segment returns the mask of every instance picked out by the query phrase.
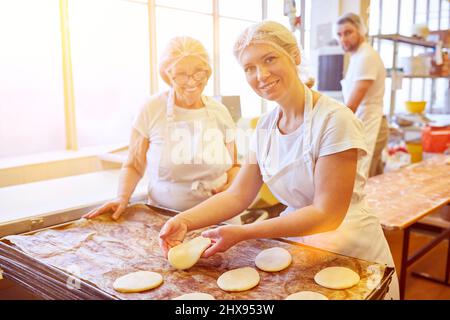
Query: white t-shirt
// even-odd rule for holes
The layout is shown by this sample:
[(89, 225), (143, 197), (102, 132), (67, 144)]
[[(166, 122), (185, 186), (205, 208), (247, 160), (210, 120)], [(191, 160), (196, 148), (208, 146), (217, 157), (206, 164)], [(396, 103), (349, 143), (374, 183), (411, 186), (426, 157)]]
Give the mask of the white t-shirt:
[[(314, 174), (310, 174), (319, 158), (351, 149), (358, 149), (358, 160), (356, 176), (350, 205), (343, 221), (335, 230), (300, 237), (288, 238), (290, 240), (344, 255), (394, 266), (388, 245), (384, 237), (380, 223), (367, 206), (364, 193), (365, 177), (361, 164), (367, 152), (362, 123), (348, 107), (326, 96), (321, 96), (312, 110), (307, 116), (310, 121), (304, 121), (302, 127), (288, 135), (279, 135), (279, 129), (273, 126), (280, 114), (279, 107), (261, 117), (251, 143), (251, 148), (255, 153), (263, 177), (274, 194), (278, 196), (288, 208), (280, 215), (288, 215), (297, 210), (312, 204), (315, 196), (314, 179)], [(271, 171), (276, 165), (268, 169), (267, 164), (276, 152), (280, 153), (278, 171)], [(267, 139), (271, 139), (269, 152), (267, 152)], [(274, 177), (270, 175), (276, 172), (280, 174)], [(337, 166), (335, 170), (341, 169)], [(395, 287), (395, 277), (393, 281)]]
[(352, 88), (355, 82), (361, 80), (374, 80), (374, 82), (369, 88), (356, 112), (356, 116), (363, 121), (366, 117), (371, 115), (382, 116), (383, 112), (383, 101), (385, 85), (386, 72), (385, 67), (378, 53), (367, 42), (363, 42), (355, 53), (351, 56), (348, 68), (344, 81), (348, 83), (349, 87), (347, 90), (343, 90), (345, 102), (347, 101)]
[[(362, 124), (348, 107), (333, 99), (326, 96), (322, 95), (316, 103), (312, 111), (312, 141), (311, 150), (315, 162), (321, 157), (355, 148), (359, 150), (358, 155), (358, 162), (356, 178), (353, 193), (352, 202), (357, 202), (365, 196), (363, 191), (366, 181), (360, 160), (367, 155), (367, 149), (364, 137)], [(277, 156), (271, 156), (277, 151), (278, 157), (277, 163), (269, 164), (265, 166), (269, 173), (273, 174), (290, 163), (301, 157), (301, 151), (295, 156), (296, 150), (291, 147), (300, 138), (300, 151), (303, 147), (304, 128), (303, 124), (291, 134), (286, 135), (282, 135), (277, 127), (274, 131), (269, 130), (271, 124), (275, 121), (275, 117), (279, 117), (280, 108), (278, 107), (261, 117), (251, 141), (250, 150), (256, 153), (257, 162), (260, 166), (268, 139), (272, 139), (270, 151), (271, 155), (270, 159), (277, 159)], [(298, 181), (303, 186), (304, 181)]]
[[(141, 135), (148, 139), (150, 144), (149, 151), (147, 156), (148, 170), (151, 179), (157, 177), (158, 167), (160, 161), (164, 139), (165, 126), (167, 125), (167, 92), (152, 95), (144, 104), (134, 121), (133, 126)], [(227, 108), (219, 102), (209, 97), (206, 97), (206, 102), (210, 112), (215, 116), (219, 128), (225, 138), (224, 144), (234, 141), (234, 135), (236, 126)], [(179, 107), (174, 105), (174, 121), (186, 121), (208, 117), (207, 116), (206, 108), (190, 109)]]
[(295, 146), (298, 139), (302, 139), (303, 131), (303, 124), (293, 132), (288, 134), (282, 134), (278, 128), (273, 133), (271, 145), (271, 150), (278, 150), (276, 157), (272, 156), (267, 159), (266, 167), (270, 175), (274, 175), (279, 169), (286, 166), (296, 157), (295, 154), (296, 153)]

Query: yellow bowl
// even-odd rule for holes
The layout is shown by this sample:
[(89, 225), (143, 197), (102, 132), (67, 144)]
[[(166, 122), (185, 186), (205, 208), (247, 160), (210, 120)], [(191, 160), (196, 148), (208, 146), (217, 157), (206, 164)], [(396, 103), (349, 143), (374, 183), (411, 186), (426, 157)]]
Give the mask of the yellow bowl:
[(413, 113), (422, 113), (425, 109), (426, 105), (426, 101), (405, 101), (405, 105), (408, 112)]

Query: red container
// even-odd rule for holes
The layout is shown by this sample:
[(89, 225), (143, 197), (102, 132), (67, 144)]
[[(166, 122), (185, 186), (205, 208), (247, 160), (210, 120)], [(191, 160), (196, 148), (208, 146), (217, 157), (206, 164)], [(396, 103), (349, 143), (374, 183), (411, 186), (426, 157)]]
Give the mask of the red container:
[(427, 126), (422, 129), (422, 142), (423, 152), (436, 153), (443, 153), (450, 145), (450, 126), (444, 127), (437, 127)]

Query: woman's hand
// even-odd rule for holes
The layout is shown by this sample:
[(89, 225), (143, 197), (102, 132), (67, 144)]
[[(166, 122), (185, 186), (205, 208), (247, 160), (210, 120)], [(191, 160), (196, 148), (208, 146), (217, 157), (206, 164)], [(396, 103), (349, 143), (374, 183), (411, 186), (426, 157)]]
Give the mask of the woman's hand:
[(224, 191), (228, 189), (231, 185), (238, 173), (240, 168), (239, 166), (233, 166), (232, 168), (227, 171), (227, 182), (222, 186), (215, 189), (211, 190), (212, 194), (216, 194)]
[(233, 225), (223, 226), (210, 230), (204, 231), (202, 234), (203, 237), (211, 238), (212, 245), (203, 253), (202, 257), (207, 258), (213, 255), (218, 252), (223, 252), (227, 250), (234, 245), (241, 241), (245, 240), (244, 233), (242, 226)]
[(117, 199), (106, 203), (100, 207), (92, 210), (83, 216), (83, 218), (91, 219), (96, 217), (105, 213), (112, 212), (112, 218), (115, 220), (119, 219), (119, 218), (125, 210), (128, 204), (128, 201), (121, 199)]
[(182, 243), (188, 230), (188, 226), (186, 222), (182, 219), (175, 217), (173, 217), (166, 222), (161, 229), (159, 235), (159, 244), (164, 256), (167, 258), (168, 252), (171, 248)]

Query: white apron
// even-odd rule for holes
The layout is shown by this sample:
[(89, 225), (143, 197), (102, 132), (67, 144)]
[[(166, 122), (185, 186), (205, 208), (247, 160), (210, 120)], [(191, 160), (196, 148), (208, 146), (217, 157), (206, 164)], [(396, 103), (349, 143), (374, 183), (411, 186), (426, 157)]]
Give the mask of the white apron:
[[(374, 105), (367, 105), (361, 103), (357, 109), (355, 114), (357, 118), (361, 120), (364, 126), (364, 132), (365, 140), (367, 147), (367, 156), (362, 159), (361, 160), (365, 175), (366, 179), (368, 178), (369, 174), (370, 167), (374, 152), (377, 138), (380, 127), (383, 114), (382, 113), (382, 106)], [(345, 101), (348, 101), (353, 83), (353, 81), (347, 77), (340, 81), (343, 95)]]
[(189, 209), (210, 197), (213, 189), (220, 187), (227, 182), (227, 172), (232, 166), (232, 159), (225, 145), (223, 134), (219, 128), (216, 119), (210, 110), (206, 98), (201, 96), (206, 109), (207, 117), (190, 121), (175, 121), (174, 108), (174, 92), (170, 90), (167, 102), (167, 125), (159, 164), (157, 177), (153, 178), (149, 184), (149, 203), (179, 211), (183, 211)]
[[(303, 139), (298, 139), (288, 156), (293, 157), (286, 166), (274, 169), (272, 165), (269, 172), (264, 163), (274, 163), (268, 158), (277, 151), (270, 152), (271, 142), (269, 137), (267, 145), (262, 148), (263, 152), (260, 161), (260, 167), (263, 179), (275, 196), (288, 207), (281, 215), (288, 214), (293, 211), (312, 204), (314, 196), (314, 173), (315, 161), (312, 148), (312, 113), (313, 102), (312, 93), (305, 85), (305, 103), (303, 129)], [(352, 197), (352, 201), (343, 222), (336, 230), (308, 236), (292, 238), (290, 240), (344, 255), (378, 263), (394, 267), (393, 260), (386, 240), (377, 218), (370, 213), (364, 199), (360, 200)], [(398, 277), (394, 274), (389, 293), (387, 298), (398, 298)], [(269, 128), (269, 133), (277, 129), (277, 116)]]

